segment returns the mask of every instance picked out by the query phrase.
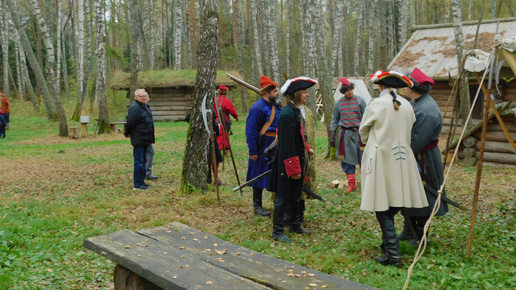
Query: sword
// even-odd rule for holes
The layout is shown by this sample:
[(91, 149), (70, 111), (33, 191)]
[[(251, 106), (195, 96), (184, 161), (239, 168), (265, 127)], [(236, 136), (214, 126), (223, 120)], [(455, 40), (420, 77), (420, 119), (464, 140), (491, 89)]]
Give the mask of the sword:
[[(445, 196), (441, 195), (441, 200), (449, 204), (461, 209), (465, 210), (469, 210), (470, 209), (465, 206), (460, 204), (452, 200)], [(424, 186), (425, 190), (426, 190), (436, 197), (439, 197), (439, 195), (437, 191), (428, 185), (429, 184), (424, 183)]]

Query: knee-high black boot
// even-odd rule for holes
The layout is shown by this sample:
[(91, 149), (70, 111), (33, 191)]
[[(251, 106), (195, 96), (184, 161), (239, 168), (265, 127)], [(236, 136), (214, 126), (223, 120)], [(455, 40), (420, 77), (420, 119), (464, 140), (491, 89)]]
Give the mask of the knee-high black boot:
[(289, 231), (294, 233), (305, 234), (309, 234), (312, 232), (303, 228), (301, 225), (303, 221), (304, 211), (304, 200), (300, 199), (299, 200), (295, 200), (289, 203), (290, 214), (291, 218), (289, 225)]
[(399, 247), (399, 241), (398, 241), (394, 224), (394, 216), (397, 211), (393, 211), (389, 210), (384, 212), (376, 212), (376, 216), (381, 228), (382, 232), (383, 247), (385, 251), (383, 256), (378, 257), (375, 259), (383, 265), (396, 265), (401, 263), (401, 255)]
[(284, 218), (287, 207), (287, 205), (286, 200), (276, 198), (274, 204), (273, 227), (273, 231), (272, 236), (275, 240), (290, 243), (293, 241), (285, 235), (284, 230)]
[(270, 216), (271, 214), (270, 212), (265, 210), (262, 206), (262, 196), (263, 190), (264, 189), (260, 188), (253, 187), (253, 206), (255, 214), (257, 214), (263, 216)]

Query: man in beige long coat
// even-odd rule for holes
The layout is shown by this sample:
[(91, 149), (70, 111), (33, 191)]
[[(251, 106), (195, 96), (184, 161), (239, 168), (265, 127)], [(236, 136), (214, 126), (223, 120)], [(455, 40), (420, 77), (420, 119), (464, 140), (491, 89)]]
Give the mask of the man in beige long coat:
[(409, 102), (395, 93), (394, 88), (412, 86), (411, 81), (400, 73), (392, 71), (383, 72), (379, 71), (371, 76), (371, 81), (380, 86), (380, 97), (370, 102), (365, 111), (359, 130), (362, 139), (366, 144), (362, 160), (362, 196), (361, 209), (375, 212), (382, 231), (384, 255), (377, 258), (382, 265), (392, 265), (401, 263), (401, 257), (398, 240), (394, 226), (394, 216), (402, 208), (421, 208), (428, 205), (422, 182), (418, 170), (416, 161), (411, 149), (411, 130), (416, 118)]

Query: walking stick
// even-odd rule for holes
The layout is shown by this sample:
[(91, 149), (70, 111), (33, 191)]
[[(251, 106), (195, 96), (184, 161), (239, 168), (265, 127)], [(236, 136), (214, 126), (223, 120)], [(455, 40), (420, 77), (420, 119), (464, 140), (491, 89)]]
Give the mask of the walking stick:
[[(229, 133), (227, 130), (223, 116), (221, 114), (221, 110), (217, 102), (215, 100), (215, 106), (218, 115), (221, 120), (221, 123), (226, 136), (227, 143), (228, 147), (231, 157), (233, 166), (237, 181), (237, 182), (240, 187), (240, 182), (233, 153), (231, 147), (229, 139)], [(243, 192), (241, 187), (240, 190), (241, 195), (243, 195)]]

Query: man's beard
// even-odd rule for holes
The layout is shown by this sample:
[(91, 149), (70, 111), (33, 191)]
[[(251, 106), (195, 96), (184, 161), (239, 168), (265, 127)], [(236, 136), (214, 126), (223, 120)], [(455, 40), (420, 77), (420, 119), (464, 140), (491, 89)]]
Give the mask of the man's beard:
[(277, 98), (276, 96), (271, 96), (270, 95), (269, 100), (271, 104), (276, 104)]

